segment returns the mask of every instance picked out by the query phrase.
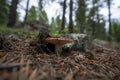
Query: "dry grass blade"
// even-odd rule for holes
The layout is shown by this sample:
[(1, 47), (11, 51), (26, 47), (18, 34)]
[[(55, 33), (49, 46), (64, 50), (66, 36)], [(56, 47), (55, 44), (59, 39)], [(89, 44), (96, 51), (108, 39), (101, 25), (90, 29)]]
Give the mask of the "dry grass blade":
[(8, 55), (7, 53), (4, 57), (0, 58), (0, 62), (3, 63), (6, 61)]
[(37, 73), (37, 70), (39, 69), (35, 69), (32, 73), (29, 78), (29, 80), (37, 80), (37, 75), (38, 77)]
[(13, 62), (19, 58), (19, 55), (15, 57), (6, 62), (6, 64)]
[(73, 73), (71, 69), (70, 71), (66, 76), (64, 80), (73, 80)]

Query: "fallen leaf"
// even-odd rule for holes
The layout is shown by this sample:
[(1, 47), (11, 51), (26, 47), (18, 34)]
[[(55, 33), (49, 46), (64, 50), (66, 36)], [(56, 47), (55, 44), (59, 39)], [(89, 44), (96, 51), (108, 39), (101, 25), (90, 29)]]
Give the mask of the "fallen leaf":
[(61, 68), (64, 68), (65, 67), (65, 63), (63, 62), (61, 62), (60, 65)]
[(0, 52), (0, 58), (4, 57), (6, 54), (7, 53)]

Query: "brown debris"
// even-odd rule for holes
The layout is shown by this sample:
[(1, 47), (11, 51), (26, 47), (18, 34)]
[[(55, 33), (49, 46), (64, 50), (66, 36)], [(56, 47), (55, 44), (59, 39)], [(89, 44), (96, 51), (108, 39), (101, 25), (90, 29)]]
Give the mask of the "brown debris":
[[(11, 50), (7, 50), (1, 49), (0, 52), (0, 80), (42, 80), (119, 80), (120, 78), (120, 52), (118, 48), (110, 48), (104, 45), (103, 49), (101, 46), (95, 46), (93, 50), (84, 52), (76, 51), (71, 51), (68, 56), (57, 56), (54, 54), (41, 53), (36, 51), (35, 50), (34, 46), (28, 47), (31, 45), (29, 45), (32, 40), (30, 38), (23, 36), (25, 38), (21, 38), (21, 40), (14, 40), (10, 41), (10, 43), (12, 48)], [(78, 56), (77, 59), (77, 61), (75, 60), (76, 56)], [(30, 54), (33, 53), (35, 54)]]

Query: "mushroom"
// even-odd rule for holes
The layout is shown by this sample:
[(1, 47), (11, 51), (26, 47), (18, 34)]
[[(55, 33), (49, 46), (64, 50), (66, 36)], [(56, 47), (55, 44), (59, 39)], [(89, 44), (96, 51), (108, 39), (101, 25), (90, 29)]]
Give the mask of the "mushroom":
[(46, 42), (54, 44), (56, 48), (55, 47), (55, 52), (56, 52), (58, 56), (61, 50), (62, 46), (63, 45), (67, 43), (70, 43), (74, 40), (66, 38), (65, 38), (46, 38), (45, 40)]

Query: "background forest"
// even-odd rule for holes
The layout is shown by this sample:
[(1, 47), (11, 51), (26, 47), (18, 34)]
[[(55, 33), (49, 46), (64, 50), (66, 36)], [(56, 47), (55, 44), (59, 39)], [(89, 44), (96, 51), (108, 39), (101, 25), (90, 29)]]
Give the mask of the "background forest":
[[(118, 1), (120, 0), (0, 0), (0, 80), (120, 80), (120, 21), (119, 19), (120, 17), (114, 8), (114, 6), (118, 8), (118, 12), (120, 7)], [(54, 2), (56, 6), (51, 7)], [(117, 18), (114, 18), (113, 15), (117, 15)], [(106, 11), (102, 11), (104, 8)], [(116, 2), (117, 3), (118, 6), (116, 6)], [(59, 6), (61, 8), (56, 8)], [(116, 14), (113, 14), (113, 10), (114, 12)], [(37, 3), (33, 5), (33, 3)]]
[[(120, 42), (120, 36), (119, 38), (120, 32), (120, 21), (117, 19), (112, 19), (111, 16), (111, 5), (116, 5), (112, 3), (114, 1), (112, 0), (36, 0), (38, 3), (38, 7), (34, 6), (33, 6), (29, 8), (29, 4), (30, 0), (25, 0), (27, 1), (21, 0), (0, 0), (0, 11), (1, 9), (0, 18), (0, 29), (1, 33), (5, 32), (7, 31), (3, 31), (7, 29), (9, 31), (10, 29), (12, 33), (12, 29), (17, 28), (22, 28), (22, 30), (19, 31), (19, 30), (15, 32), (23, 33), (21, 32), (23, 31), (24, 32), (25, 27), (29, 25), (30, 27), (31, 25), (30, 23), (34, 23), (37, 24), (37, 23), (48, 26), (49, 29), (52, 35), (57, 36), (61, 34), (68, 33), (83, 33), (91, 35), (93, 38), (97, 38), (106, 40), (111, 41), (115, 41)], [(50, 4), (54, 2), (58, 2), (61, 7), (61, 10), (57, 10), (59, 13), (52, 17), (52, 19), (50, 20), (45, 9), (45, 6)], [(100, 12), (103, 7), (107, 7), (108, 11), (108, 20), (106, 20), (104, 16)], [(22, 9), (25, 11), (25, 15), (23, 21), (20, 20), (20, 12), (17, 10)], [(22, 3), (26, 3), (26, 7), (24, 8)], [(34, 24), (32, 24), (32, 28), (33, 26), (34, 28)], [(30, 31), (33, 32), (33, 29)], [(52, 13), (52, 11), (48, 13)], [(62, 12), (59, 11), (63, 10), (62, 11)]]

